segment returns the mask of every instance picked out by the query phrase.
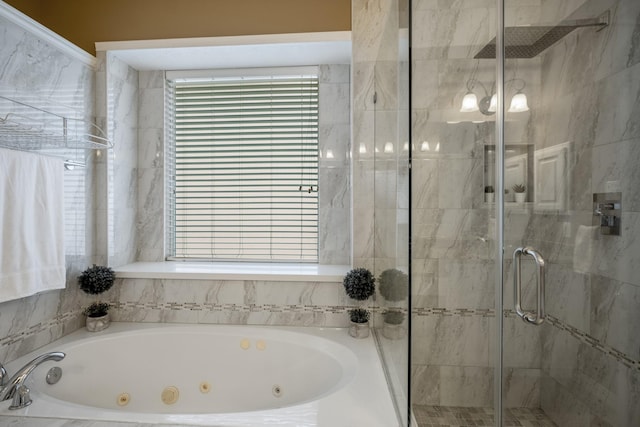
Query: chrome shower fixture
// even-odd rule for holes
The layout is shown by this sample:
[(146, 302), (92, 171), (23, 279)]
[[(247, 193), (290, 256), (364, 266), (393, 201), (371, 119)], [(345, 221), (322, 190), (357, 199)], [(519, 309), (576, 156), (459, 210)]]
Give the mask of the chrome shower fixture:
[[(568, 21), (564, 21), (554, 26), (528, 26), (506, 27), (504, 29), (505, 59), (525, 58), (533, 58), (576, 29), (586, 27), (597, 27), (597, 32), (609, 25), (610, 14), (607, 10), (597, 18), (583, 19)], [(494, 59), (496, 56), (496, 38), (494, 38), (475, 55), (474, 59)]]

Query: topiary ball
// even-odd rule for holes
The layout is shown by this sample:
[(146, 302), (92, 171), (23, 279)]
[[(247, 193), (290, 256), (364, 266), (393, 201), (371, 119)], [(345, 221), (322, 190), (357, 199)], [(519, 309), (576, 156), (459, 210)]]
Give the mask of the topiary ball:
[(94, 295), (103, 293), (111, 288), (115, 280), (115, 273), (110, 267), (98, 266), (94, 264), (93, 266), (88, 268), (82, 272), (78, 279), (81, 290), (89, 294), (93, 294)]
[(347, 295), (351, 298), (357, 300), (365, 300), (375, 293), (375, 279), (369, 270), (362, 268), (357, 268), (348, 272), (343, 279), (343, 284)]
[(388, 301), (400, 301), (407, 298), (408, 288), (408, 276), (403, 272), (394, 268), (392, 269), (388, 269), (382, 272), (378, 280), (380, 294)]

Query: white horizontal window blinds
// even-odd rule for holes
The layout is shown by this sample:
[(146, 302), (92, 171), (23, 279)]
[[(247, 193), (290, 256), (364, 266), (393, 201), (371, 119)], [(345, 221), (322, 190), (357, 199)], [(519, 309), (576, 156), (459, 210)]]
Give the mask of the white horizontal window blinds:
[(168, 216), (173, 223), (170, 236), (175, 258), (226, 259), (316, 262), (318, 257), (318, 77), (276, 77), (263, 78), (223, 79), (204, 82), (175, 81), (172, 85), (174, 118), (173, 183), (174, 203)]

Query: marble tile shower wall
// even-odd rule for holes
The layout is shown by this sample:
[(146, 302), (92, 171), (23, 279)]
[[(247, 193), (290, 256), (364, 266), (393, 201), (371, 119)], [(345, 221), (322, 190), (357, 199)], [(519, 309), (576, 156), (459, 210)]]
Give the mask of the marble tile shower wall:
[[(495, 79), (495, 61), (471, 59), (484, 43), (494, 37), (495, 2), (445, 2), (413, 1), (412, 76), (412, 142), (414, 147), (412, 165), (412, 400), (415, 404), (489, 407), (493, 405), (494, 350), (492, 337), (495, 333), (494, 284), (494, 247), (495, 220), (491, 209), (484, 201), (483, 188), (493, 172), (485, 170), (484, 160), (485, 146), (495, 144), (494, 122), (473, 123), (460, 116), (459, 109), (468, 79), (475, 78), (490, 89)], [(540, 407), (540, 334), (523, 339), (525, 324), (510, 317), (505, 319), (506, 347), (505, 352), (507, 406)], [(518, 6), (510, 11), (517, 21), (524, 22), (539, 15), (539, 0), (518, 1)], [(528, 123), (526, 119), (506, 123), (511, 143), (521, 143), (526, 139)], [(526, 78), (529, 90), (535, 90), (540, 74), (521, 63), (516, 77)], [(479, 97), (483, 96), (481, 85), (474, 88)]]
[[(352, 140), (353, 242), (353, 262), (355, 266), (369, 268), (377, 278), (387, 268), (401, 268), (408, 264), (408, 132), (406, 128), (408, 91), (406, 62), (402, 62), (400, 47), (405, 41), (400, 39), (405, 34), (400, 27), (406, 5), (396, 0), (363, 0), (352, 2), (352, 51), (353, 71)], [(384, 307), (385, 301), (378, 296), (375, 302)]]
[[(536, 1), (507, 2), (507, 23), (553, 22), (562, 17), (573, 19), (595, 17), (609, 8), (613, 23), (601, 32), (578, 30), (536, 59), (507, 61), (507, 78), (526, 75), (531, 107), (530, 118), (522, 123), (506, 122), (506, 144), (533, 143), (536, 150), (570, 141), (572, 164), (569, 169), (571, 187), (567, 209), (559, 212), (506, 208), (506, 255), (523, 242), (538, 247), (548, 260), (547, 295), (549, 322), (535, 332), (509, 314), (505, 320), (506, 406), (540, 406), (560, 425), (637, 425), (640, 415), (638, 370), (640, 346), (634, 325), (640, 324), (638, 309), (638, 190), (638, 107), (640, 53), (637, 46), (640, 3), (631, 0), (577, 1), (568, 2)], [(412, 166), (413, 208), (413, 281), (414, 290), (413, 402), (439, 405), (491, 406), (493, 345), (486, 337), (493, 337), (493, 243), (485, 238), (494, 234), (492, 214), (482, 205), (482, 145), (493, 143), (493, 124), (445, 124), (447, 110), (457, 109), (471, 73), (481, 80), (492, 82), (495, 64), (469, 61), (476, 40), (487, 40), (479, 18), (492, 19), (493, 10), (466, 9), (462, 2), (440, 10), (434, 2), (414, 2), (413, 140), (417, 150)], [(621, 237), (598, 236), (592, 226), (592, 193), (611, 191), (612, 187), (623, 193), (623, 232)], [(506, 283), (512, 282), (508, 260)], [(504, 301), (513, 298), (508, 287)], [(439, 141), (439, 152), (432, 149)]]
[[(640, 321), (640, 197), (638, 186), (640, 179), (640, 62), (640, 3), (634, 0), (569, 1), (569, 6), (555, 2), (543, 2), (542, 17), (567, 16), (571, 19), (594, 17), (609, 9), (611, 16), (611, 25), (599, 32), (584, 30), (570, 34), (544, 54), (541, 65), (543, 86), (542, 108), (533, 113), (531, 138), (539, 148), (570, 141), (572, 145), (572, 164), (570, 170), (569, 210), (556, 213), (534, 213), (522, 230), (549, 258), (547, 296), (549, 313), (568, 328), (544, 327), (542, 337), (542, 408), (559, 425), (640, 426), (640, 338), (637, 332)], [(602, 236), (592, 225), (592, 193), (622, 191), (622, 236)]]
[(399, 258), (405, 265), (408, 251), (406, 238), (408, 222), (408, 167), (408, 139), (403, 120), (408, 115), (404, 103), (408, 98), (407, 90), (402, 91), (402, 67), (408, 65), (400, 62), (399, 2), (395, 0), (365, 1), (352, 3), (354, 21), (353, 32), (353, 72), (354, 76), (353, 103), (353, 205), (355, 222), (354, 227), (354, 259), (356, 265), (370, 268), (377, 277), (385, 269), (397, 267)]
[[(65, 214), (65, 246), (67, 273), (67, 289), (51, 291), (12, 301), (0, 303), (0, 362), (10, 361), (81, 327), (83, 322), (80, 309), (85, 297), (78, 292), (76, 281), (77, 274), (93, 261), (91, 256), (94, 242), (94, 222), (93, 218), (94, 200), (91, 196), (93, 183), (93, 150), (64, 150), (65, 157), (85, 162), (86, 167), (65, 172), (64, 204)], [(68, 117), (79, 119), (91, 119), (94, 114), (93, 92), (94, 88), (94, 71), (91, 65), (55, 47), (19, 25), (12, 19), (0, 17), (0, 94)]]

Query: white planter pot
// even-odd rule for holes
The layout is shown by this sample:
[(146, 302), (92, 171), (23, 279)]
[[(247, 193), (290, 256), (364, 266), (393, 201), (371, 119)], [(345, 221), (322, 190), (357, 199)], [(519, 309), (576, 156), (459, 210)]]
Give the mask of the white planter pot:
[(365, 338), (369, 336), (369, 322), (364, 323), (360, 323), (350, 322), (349, 335), (353, 337), (358, 339)]
[(86, 316), (86, 329), (91, 332), (96, 332), (101, 331), (105, 329), (109, 326), (110, 322), (110, 317), (108, 313), (106, 315), (98, 317), (92, 317)]
[(382, 335), (386, 338), (391, 340), (395, 340), (403, 338), (405, 336), (406, 330), (403, 325), (404, 322), (400, 324), (392, 324), (384, 322), (382, 330)]
[(518, 203), (524, 203), (526, 199), (526, 192), (522, 193), (515, 193), (515, 201)]
[(485, 195), (485, 202), (489, 203), (493, 203), (494, 201), (494, 193), (484, 193)]

